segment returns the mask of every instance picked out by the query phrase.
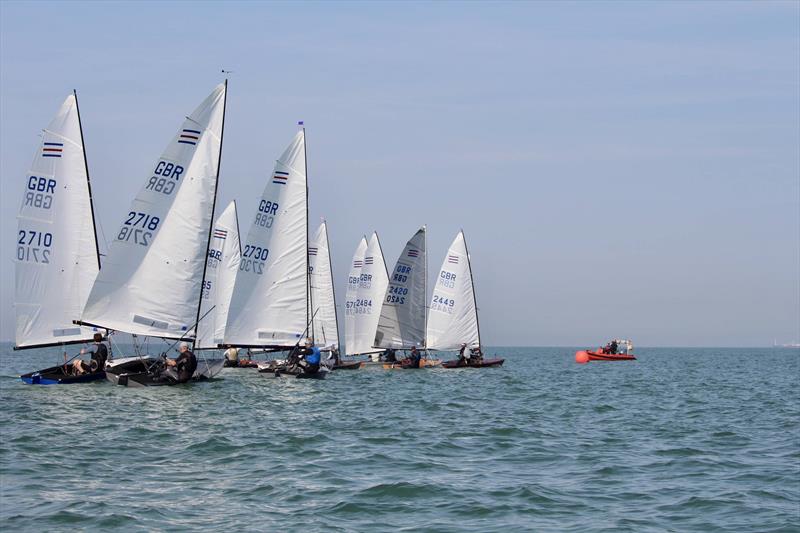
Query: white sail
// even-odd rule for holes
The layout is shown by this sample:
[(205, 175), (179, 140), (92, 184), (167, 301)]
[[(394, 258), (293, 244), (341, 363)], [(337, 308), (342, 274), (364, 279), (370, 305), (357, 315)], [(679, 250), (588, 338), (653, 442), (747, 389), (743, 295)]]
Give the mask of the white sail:
[(375, 347), (398, 349), (409, 349), (414, 346), (421, 347), (425, 346), (426, 308), (426, 284), (427, 270), (426, 247), (426, 228), (423, 227), (407, 242), (391, 273), (388, 287), (383, 302), (374, 343)]
[(273, 172), (269, 177), (243, 246), (242, 258), (233, 293), (225, 334), (225, 343), (240, 346), (294, 346), (302, 336), (308, 321), (307, 190), (304, 131), (299, 131), (277, 162)]
[(216, 193), (224, 117), (226, 85), (221, 83), (184, 122), (161, 156), (117, 228), (102, 270), (93, 287), (82, 317), (82, 322), (134, 334), (167, 338), (194, 337), (193, 326), (196, 322)]
[(348, 354), (361, 354), (379, 351), (373, 347), (383, 300), (388, 286), (389, 280), (382, 251), (377, 233), (373, 233), (365, 252), (364, 261), (355, 300), (355, 331), (353, 348), (347, 347)]
[(78, 342), (92, 338), (93, 328), (77, 326), (72, 323), (81, 313), (99, 269), (99, 260), (77, 100), (74, 94), (68, 96), (43, 134), (30, 170), (25, 177), (25, 190), (18, 216), (15, 274), (16, 348)]
[(345, 343), (346, 355), (353, 355), (356, 344), (355, 338), (356, 316), (356, 304), (358, 289), (360, 283), (363, 268), (364, 258), (368, 245), (366, 237), (362, 237), (357, 247), (352, 260), (352, 264), (348, 278), (348, 283), (346, 291), (345, 316)]
[(323, 222), (309, 243), (308, 250), (312, 300), (313, 305), (311, 312), (313, 317), (312, 336), (318, 346), (333, 348), (339, 348), (338, 329), (330, 254), (326, 222)]
[(215, 348), (223, 342), (229, 307), (233, 289), (240, 262), (241, 252), (236, 204), (233, 200), (218, 218), (213, 230), (207, 257), (206, 275), (201, 302), (200, 313), (201, 319), (197, 327), (196, 348)]
[(435, 350), (458, 350), (463, 342), (470, 347), (476, 347), (480, 345), (477, 311), (470, 262), (463, 231), (461, 231), (453, 241), (444, 260), (435, 285), (431, 302), (427, 327), (427, 348)]

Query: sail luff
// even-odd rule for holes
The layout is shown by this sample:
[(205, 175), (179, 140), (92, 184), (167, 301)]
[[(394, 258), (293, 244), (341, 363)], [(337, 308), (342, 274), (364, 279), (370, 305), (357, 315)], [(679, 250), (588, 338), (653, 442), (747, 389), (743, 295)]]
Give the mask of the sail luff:
[(472, 270), (471, 265), (471, 258), (469, 254), (468, 248), (463, 230), (462, 228), (460, 231), (462, 238), (464, 242), (464, 247), (466, 254), (468, 267), (470, 276), (470, 280), (472, 287), (472, 291), (473, 303), (475, 311), (475, 320), (477, 336), (477, 343), (479, 348), (481, 346), (480, 333), (479, 318), (476, 294), (474, 287), (474, 279)]
[(90, 176), (87, 157), (85, 146), (85, 141), (82, 128), (82, 123), (78, 99), (76, 90), (73, 90), (73, 95), (75, 99), (75, 103), (79, 129), (85, 169), (88, 194), (90, 206), (90, 210), (92, 221), (92, 226), (94, 237), (98, 270), (101, 270), (101, 264), (98, 238), (97, 233), (95, 212), (93, 206), (93, 199)]

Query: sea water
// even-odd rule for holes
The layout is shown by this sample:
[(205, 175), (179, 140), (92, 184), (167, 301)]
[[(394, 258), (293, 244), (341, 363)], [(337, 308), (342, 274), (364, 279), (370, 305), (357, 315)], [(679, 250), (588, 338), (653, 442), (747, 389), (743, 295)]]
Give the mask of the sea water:
[(25, 386), (17, 377), (21, 373), (57, 364), (60, 350), (13, 352), (4, 344), (0, 356), (0, 527), (7, 531), (123, 529), (127, 530), (326, 531), (800, 531), (800, 352), (795, 349), (637, 349), (639, 361), (575, 364), (573, 348), (499, 348), (486, 351), (507, 359), (502, 368), (337, 371), (324, 380), (269, 379), (250, 369), (225, 369), (218, 380), (181, 386), (133, 389), (102, 383), (64, 386)]

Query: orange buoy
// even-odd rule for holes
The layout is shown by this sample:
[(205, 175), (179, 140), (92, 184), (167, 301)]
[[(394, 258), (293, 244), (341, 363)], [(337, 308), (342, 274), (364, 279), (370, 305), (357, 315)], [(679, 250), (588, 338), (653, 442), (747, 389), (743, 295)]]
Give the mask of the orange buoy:
[(575, 362), (581, 364), (585, 364), (589, 362), (589, 355), (587, 351), (585, 350), (581, 350), (576, 352), (575, 357)]

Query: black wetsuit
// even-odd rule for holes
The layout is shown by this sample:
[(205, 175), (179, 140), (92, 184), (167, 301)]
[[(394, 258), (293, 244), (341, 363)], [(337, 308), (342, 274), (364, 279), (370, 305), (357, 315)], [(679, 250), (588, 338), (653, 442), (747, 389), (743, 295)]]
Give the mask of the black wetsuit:
[(181, 353), (176, 360), (177, 378), (177, 383), (187, 383), (192, 377), (197, 367), (197, 360), (195, 355), (189, 349), (185, 352)]
[(91, 354), (91, 358), (89, 362), (85, 362), (81, 361), (81, 367), (84, 372), (99, 372), (104, 370), (106, 362), (108, 358), (108, 350), (104, 343), (98, 343), (95, 345), (96, 349)]
[(412, 353), (409, 358), (408, 368), (420, 368), (421, 356), (422, 358), (421, 353), (417, 352), (416, 355)]
[(388, 362), (395, 362), (397, 361), (395, 353), (395, 350), (391, 349), (387, 349), (389, 350), (386, 350), (385, 360)]

